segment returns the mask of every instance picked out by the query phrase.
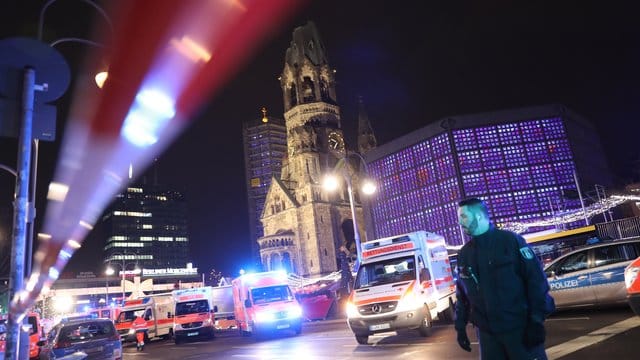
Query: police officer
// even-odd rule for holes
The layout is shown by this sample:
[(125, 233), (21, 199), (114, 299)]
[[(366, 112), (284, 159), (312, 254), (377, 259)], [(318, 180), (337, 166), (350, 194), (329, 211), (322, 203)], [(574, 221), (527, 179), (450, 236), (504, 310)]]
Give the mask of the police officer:
[(491, 223), (486, 205), (481, 199), (471, 198), (459, 202), (458, 215), (459, 223), (463, 229), (472, 238), (459, 250), (457, 264), (458, 271), (455, 327), (459, 346), (467, 351), (471, 351), (470, 342), (466, 332), (466, 326), (469, 321), (475, 325), (480, 345), (481, 359), (488, 360), (509, 359), (513, 360), (530, 359), (545, 360), (544, 342), (545, 338), (544, 320), (554, 309), (553, 300), (548, 294), (549, 286), (539, 261), (522, 237), (509, 231), (498, 229)]

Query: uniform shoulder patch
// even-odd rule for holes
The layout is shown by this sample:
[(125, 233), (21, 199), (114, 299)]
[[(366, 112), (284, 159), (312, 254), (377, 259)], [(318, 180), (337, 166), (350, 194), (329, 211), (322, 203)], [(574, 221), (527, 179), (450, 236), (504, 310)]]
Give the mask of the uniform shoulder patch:
[(521, 256), (527, 260), (532, 260), (535, 256), (532, 250), (527, 246), (520, 248), (519, 250), (521, 254)]

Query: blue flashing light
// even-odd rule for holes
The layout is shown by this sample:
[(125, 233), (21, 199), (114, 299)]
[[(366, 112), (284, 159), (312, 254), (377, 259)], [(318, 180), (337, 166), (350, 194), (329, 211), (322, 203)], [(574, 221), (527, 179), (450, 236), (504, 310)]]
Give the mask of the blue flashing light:
[(131, 109), (125, 120), (121, 131), (121, 135), (132, 144), (139, 147), (146, 147), (155, 144), (158, 140), (161, 132), (169, 120), (174, 117), (176, 113), (174, 101), (167, 94), (155, 89), (146, 89), (139, 92)]

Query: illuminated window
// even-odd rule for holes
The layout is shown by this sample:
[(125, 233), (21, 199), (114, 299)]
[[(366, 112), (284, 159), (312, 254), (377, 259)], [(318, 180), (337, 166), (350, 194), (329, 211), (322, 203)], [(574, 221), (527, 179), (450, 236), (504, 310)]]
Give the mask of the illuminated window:
[(143, 224), (142, 227), (144, 229), (153, 229), (153, 225), (151, 224)]

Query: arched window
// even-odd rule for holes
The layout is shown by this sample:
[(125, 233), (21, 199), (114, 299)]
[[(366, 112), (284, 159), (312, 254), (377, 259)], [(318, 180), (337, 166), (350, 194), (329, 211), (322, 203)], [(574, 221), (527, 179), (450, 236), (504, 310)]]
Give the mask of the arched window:
[(303, 80), (302, 89), (302, 93), (303, 101), (306, 102), (311, 102), (315, 101), (314, 87), (314, 83), (310, 77), (305, 76)]
[(290, 97), (290, 102), (292, 107), (297, 105), (298, 102), (297, 95), (296, 85), (292, 83), (290, 85), (289, 95)]
[(270, 266), (270, 270), (281, 270), (282, 268), (281, 256), (277, 253), (275, 253), (271, 255)]
[(282, 256), (282, 262), (281, 260), (282, 265), (282, 269), (289, 273), (294, 271), (291, 260), (290, 255), (288, 252), (284, 252)]
[(331, 100), (330, 98), (328, 86), (326, 80), (323, 78), (321, 78), (319, 84), (320, 88), (321, 96), (322, 101), (328, 102)]

